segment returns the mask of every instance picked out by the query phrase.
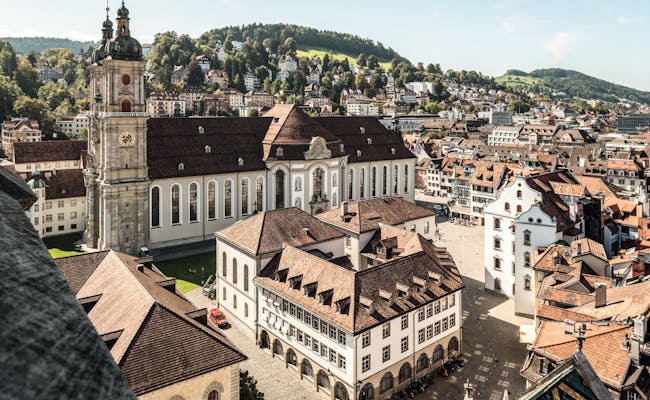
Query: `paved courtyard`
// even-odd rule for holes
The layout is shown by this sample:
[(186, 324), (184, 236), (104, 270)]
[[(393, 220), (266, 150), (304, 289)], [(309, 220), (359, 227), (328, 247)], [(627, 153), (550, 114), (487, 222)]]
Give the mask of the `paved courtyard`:
[[(463, 276), (466, 287), (463, 294), (463, 355), (466, 361), (464, 369), (452, 373), (447, 377), (437, 377), (426, 393), (419, 395), (418, 399), (462, 399), (463, 385), (468, 379), (476, 388), (475, 398), (483, 400), (502, 400), (504, 390), (508, 390), (510, 395), (520, 393), (524, 388), (524, 381), (518, 373), (526, 353), (525, 345), (519, 343), (519, 325), (532, 323), (529, 319), (514, 316), (514, 305), (512, 301), (500, 296), (487, 293), (483, 290), (483, 227), (469, 227), (452, 224), (443, 218), (437, 223), (441, 238), (435, 241), (436, 246), (446, 247), (453, 256)], [(241, 364), (241, 368), (249, 371), (258, 381), (258, 388), (266, 394), (266, 399), (322, 399), (327, 398), (316, 393), (313, 384), (300, 378), (294, 369), (285, 369), (282, 361), (272, 358), (270, 354), (256, 346), (253, 337), (234, 320), (233, 327), (222, 332), (248, 356), (248, 360)], [(197, 306), (210, 308), (214, 305), (197, 289), (185, 295)]]

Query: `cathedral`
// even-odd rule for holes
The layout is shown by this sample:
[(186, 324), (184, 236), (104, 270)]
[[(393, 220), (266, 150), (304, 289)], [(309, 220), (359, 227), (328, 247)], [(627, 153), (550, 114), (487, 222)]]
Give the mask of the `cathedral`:
[(102, 45), (94, 51), (90, 73), (92, 98), (87, 155), (84, 172), (87, 197), (87, 222), (85, 241), (90, 248), (113, 249), (133, 254), (141, 247), (158, 248), (214, 239), (214, 232), (261, 211), (295, 206), (313, 215), (339, 207), (345, 202), (387, 196), (399, 196), (414, 202), (416, 158), (403, 144), (401, 136), (388, 130), (373, 117), (311, 117), (294, 105), (278, 104), (260, 117), (151, 118), (146, 109), (144, 63), (141, 44), (131, 36), (129, 12), (122, 2), (113, 33), (113, 24), (108, 15), (103, 24)]

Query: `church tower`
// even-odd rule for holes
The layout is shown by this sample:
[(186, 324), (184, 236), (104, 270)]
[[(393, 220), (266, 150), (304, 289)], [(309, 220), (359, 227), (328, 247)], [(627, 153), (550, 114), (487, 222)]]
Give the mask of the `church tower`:
[(102, 250), (114, 249), (133, 254), (148, 243), (148, 200), (149, 182), (147, 163), (146, 134), (148, 115), (145, 110), (144, 71), (145, 63), (142, 59), (142, 48), (139, 42), (130, 36), (129, 13), (123, 2), (118, 12), (115, 35), (113, 37), (113, 25), (108, 15), (103, 23), (102, 45), (93, 52), (93, 62), (89, 69), (90, 74), (92, 102), (89, 114), (90, 118), (87, 161), (84, 175), (87, 192), (88, 219), (85, 239), (88, 246)]

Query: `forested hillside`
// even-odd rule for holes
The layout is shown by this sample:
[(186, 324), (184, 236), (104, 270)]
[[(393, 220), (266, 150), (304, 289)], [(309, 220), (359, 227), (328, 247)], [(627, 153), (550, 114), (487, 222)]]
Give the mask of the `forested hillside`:
[(7, 38), (0, 38), (0, 40), (9, 42), (15, 51), (26, 55), (30, 52), (40, 53), (47, 49), (54, 48), (61, 48), (69, 50), (74, 54), (78, 54), (81, 49), (87, 50), (90, 47), (94, 48), (98, 46), (99, 43), (74, 41), (69, 39), (38, 37), (22, 37), (18, 38), (12, 37)]

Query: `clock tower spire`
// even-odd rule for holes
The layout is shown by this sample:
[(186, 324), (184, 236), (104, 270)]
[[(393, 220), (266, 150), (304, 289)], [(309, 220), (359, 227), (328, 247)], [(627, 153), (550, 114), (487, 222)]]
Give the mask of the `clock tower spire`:
[(130, 36), (130, 25), (129, 11), (123, 3), (118, 10), (115, 36), (113, 36), (113, 24), (108, 17), (103, 24), (102, 44), (93, 54), (93, 63), (89, 68), (93, 101), (91, 105), (87, 160), (84, 174), (87, 191), (88, 220), (85, 235), (87, 246), (102, 250), (114, 249), (133, 254), (148, 242), (148, 220), (147, 203), (149, 184), (146, 150), (146, 127), (149, 116), (145, 108), (144, 81), (144, 62), (142, 58), (142, 48), (139, 42)]

